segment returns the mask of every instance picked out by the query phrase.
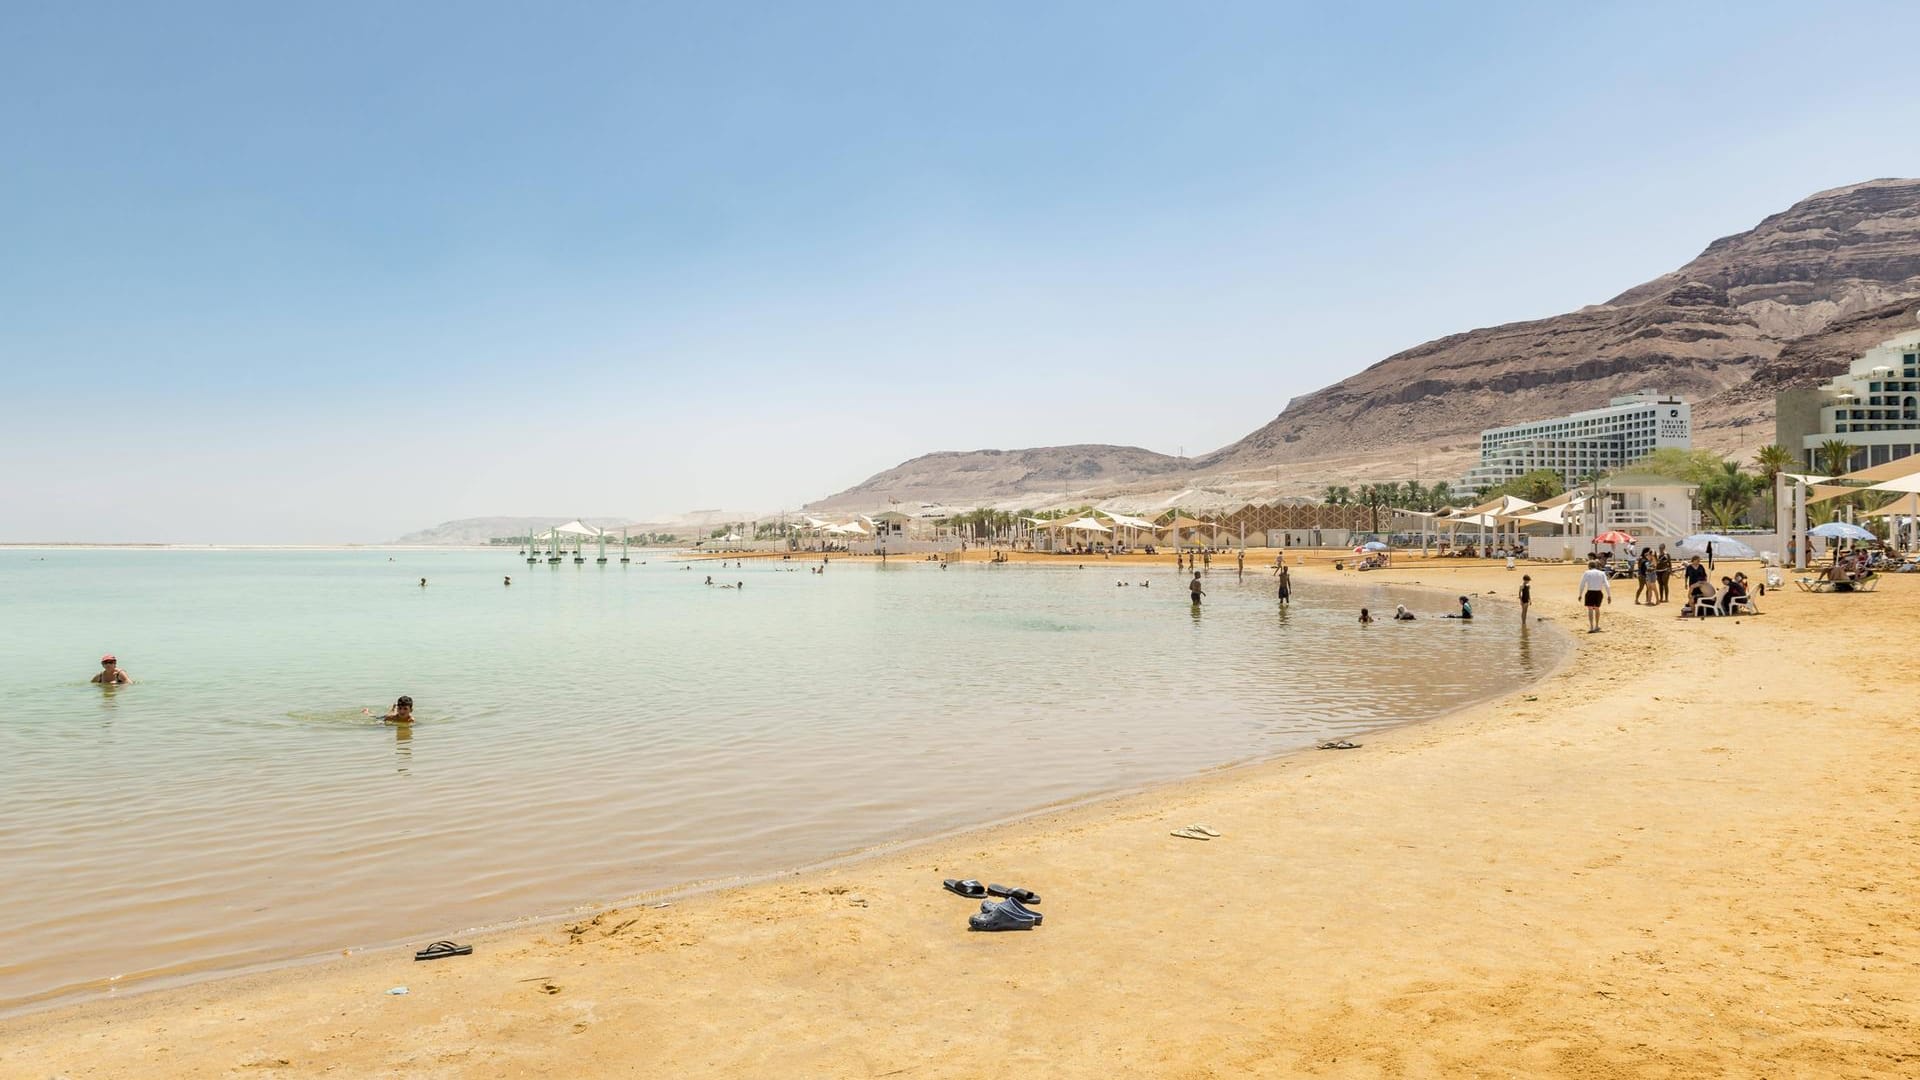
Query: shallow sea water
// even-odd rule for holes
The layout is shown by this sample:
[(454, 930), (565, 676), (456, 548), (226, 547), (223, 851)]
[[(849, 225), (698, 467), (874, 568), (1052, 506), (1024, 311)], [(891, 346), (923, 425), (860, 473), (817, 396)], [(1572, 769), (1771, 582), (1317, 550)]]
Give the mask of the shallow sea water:
[[(0, 560), (0, 1010), (459, 930), (695, 882), (745, 877), (1297, 749), (1325, 738), (1433, 716), (1546, 673), (1565, 652), (1563, 636), (1519, 627), (1513, 607), (1484, 600), (1474, 625), (1437, 619), (1450, 597), (1385, 587), (1308, 584), (1288, 609), (1275, 603), (1270, 573), (1213, 571), (1197, 614), (1171, 568), (1039, 566), (834, 565), (818, 576), (803, 563), (690, 564), (650, 551), (631, 564), (528, 566), (511, 551), (7, 550)], [(1431, 614), (1413, 624), (1356, 625), (1358, 606), (1389, 613), (1397, 601)], [(138, 682), (112, 690), (87, 682), (110, 650)], [(404, 692), (419, 704), (410, 730), (369, 719)]]

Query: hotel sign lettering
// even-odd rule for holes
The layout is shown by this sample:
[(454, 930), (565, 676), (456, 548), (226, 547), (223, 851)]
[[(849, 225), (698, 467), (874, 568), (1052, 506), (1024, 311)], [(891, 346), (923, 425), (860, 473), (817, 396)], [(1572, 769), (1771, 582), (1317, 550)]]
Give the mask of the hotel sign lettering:
[(1690, 425), (1689, 418), (1681, 409), (1669, 408), (1659, 417), (1657, 425), (1658, 438), (1665, 440), (1686, 439), (1690, 438)]

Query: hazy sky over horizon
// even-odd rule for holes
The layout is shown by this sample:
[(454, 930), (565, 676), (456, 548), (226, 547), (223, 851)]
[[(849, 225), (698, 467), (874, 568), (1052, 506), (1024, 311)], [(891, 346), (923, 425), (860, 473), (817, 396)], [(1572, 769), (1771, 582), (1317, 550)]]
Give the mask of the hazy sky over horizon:
[(1430, 337), (1599, 303), (1819, 189), (1920, 171), (1908, 134), (1920, 128), (1920, 96), (1899, 69), (1871, 63), (1871, 44), (1915, 39), (1916, 5), (1404, 5), (1341, 13), (1306, 4), (798, 5), (189, 4), (5, 6), (0, 24), (0, 541), (373, 542), (452, 518), (529, 513), (656, 518), (698, 508), (789, 509), (926, 451), (1110, 441), (1197, 455), (1248, 433), (1298, 396)]

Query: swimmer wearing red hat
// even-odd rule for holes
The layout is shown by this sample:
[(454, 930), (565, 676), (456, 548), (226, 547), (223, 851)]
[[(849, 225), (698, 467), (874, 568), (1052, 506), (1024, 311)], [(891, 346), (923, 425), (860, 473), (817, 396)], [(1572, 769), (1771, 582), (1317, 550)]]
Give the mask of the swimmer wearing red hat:
[(133, 681), (126, 672), (118, 668), (116, 657), (110, 653), (101, 657), (102, 671), (95, 675), (90, 681), (96, 684), (126, 684)]

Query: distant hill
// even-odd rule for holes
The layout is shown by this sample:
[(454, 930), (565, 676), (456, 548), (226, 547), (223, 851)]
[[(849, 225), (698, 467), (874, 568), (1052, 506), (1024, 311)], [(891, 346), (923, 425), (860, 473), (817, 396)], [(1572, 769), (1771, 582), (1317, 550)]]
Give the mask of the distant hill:
[(1118, 485), (1182, 474), (1188, 470), (1186, 460), (1137, 447), (1106, 445), (1073, 445), (1015, 450), (944, 451), (923, 455), (880, 473), (844, 491), (807, 505), (809, 511), (862, 510), (886, 506), (890, 501), (944, 503), (957, 500), (967, 505), (1064, 494), (1099, 485)]
[[(398, 545), (483, 545), (497, 537), (524, 536), (531, 532), (540, 532), (573, 520), (573, 516), (546, 516), (542, 517), (483, 517), (455, 520), (402, 536), (389, 542)], [(584, 523), (599, 528), (617, 528), (630, 523), (623, 519), (607, 518), (584, 518)]]
[(1880, 179), (1816, 193), (1744, 232), (1714, 241), (1686, 265), (1595, 305), (1565, 314), (1453, 334), (1394, 354), (1346, 379), (1293, 400), (1270, 422), (1229, 446), (1187, 461), (1136, 448), (1098, 445), (932, 454), (913, 459), (820, 502), (819, 508), (874, 509), (890, 501), (997, 506), (1056, 493), (1077, 502), (1123, 493), (1134, 507), (1313, 493), (1325, 484), (1415, 477), (1452, 480), (1472, 461), (1480, 429), (1605, 405), (1610, 397), (1645, 389), (1677, 392), (1695, 401), (1695, 444), (1727, 452), (1771, 441), (1774, 392), (1784, 387), (1816, 384), (1865, 347), (1908, 327), (1920, 288), (1920, 179)]

